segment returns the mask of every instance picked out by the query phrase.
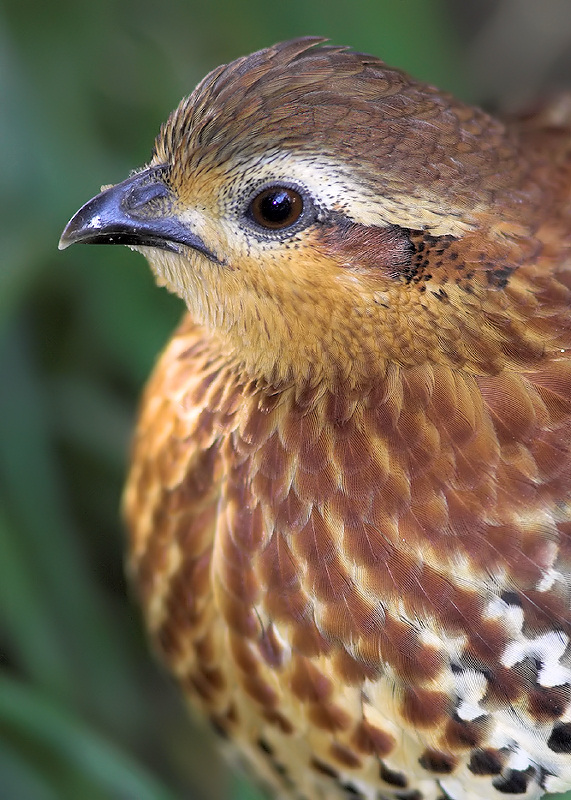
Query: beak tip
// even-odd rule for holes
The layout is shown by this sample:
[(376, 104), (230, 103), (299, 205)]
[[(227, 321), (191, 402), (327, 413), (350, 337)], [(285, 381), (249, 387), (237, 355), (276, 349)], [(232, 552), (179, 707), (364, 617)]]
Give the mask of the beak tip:
[(67, 227), (65, 228), (58, 242), (58, 250), (62, 251), (68, 248), (73, 242), (68, 238), (67, 231)]
[(95, 208), (95, 213), (92, 208), (93, 204), (98, 201), (101, 195), (98, 195), (83, 206), (69, 221), (65, 227), (60, 237), (58, 244), (58, 249), (63, 250), (76, 243), (89, 242), (89, 238), (100, 232), (103, 226), (100, 213)]
[(60, 237), (58, 244), (58, 249), (63, 250), (75, 243), (82, 241), (81, 234), (91, 227), (87, 223), (87, 226), (84, 221), (78, 220), (79, 211), (66, 225)]

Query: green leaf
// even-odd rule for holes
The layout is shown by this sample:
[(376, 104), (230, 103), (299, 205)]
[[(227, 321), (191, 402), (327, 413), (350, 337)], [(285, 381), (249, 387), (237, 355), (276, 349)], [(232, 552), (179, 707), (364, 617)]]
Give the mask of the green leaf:
[(0, 561), (0, 591), (7, 595), (0, 614), (11, 640), (10, 647), (19, 656), (21, 668), (40, 685), (50, 689), (60, 698), (92, 705), (94, 713), (111, 721), (116, 717), (116, 697), (134, 705), (125, 644), (94, 583), (93, 570), (87, 562), (67, 500), (60, 464), (52, 439), (46, 392), (28, 341), (29, 334), (20, 326), (13, 328), (0, 344), (0, 372), (4, 377), (0, 390), (0, 498), (4, 507), (1, 549), (7, 558)]
[[(59, 800), (90, 800), (112, 798), (116, 800), (175, 800), (174, 795), (145, 770), (105, 738), (93, 731), (79, 719), (39, 691), (26, 686), (0, 673), (0, 734), (11, 743), (5, 747), (3, 757), (7, 776), (23, 785), (22, 768), (31, 753), (33, 763), (42, 765), (41, 769), (31, 770), (29, 786), (34, 793), (3, 795), (13, 797), (24, 797), (28, 800), (49, 800), (56, 795)], [(16, 758), (9, 758), (10, 751), (18, 750)], [(46, 776), (43, 781), (40, 776), (43, 769)], [(37, 757), (40, 751), (44, 757)]]

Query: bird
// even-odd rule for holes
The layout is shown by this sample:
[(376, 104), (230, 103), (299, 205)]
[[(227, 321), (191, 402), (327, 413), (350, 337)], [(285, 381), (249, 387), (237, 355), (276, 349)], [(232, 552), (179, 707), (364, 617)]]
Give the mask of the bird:
[(528, 799), (571, 789), (571, 118), (566, 103), (547, 103), (534, 113), (497, 118), (364, 53), (306, 36), (269, 47), (211, 71), (162, 125), (149, 163), (88, 201), (67, 224), (59, 243), (123, 244), (146, 256), (157, 282), (183, 299), (187, 309), (144, 390), (124, 497), (129, 540), (128, 567), (154, 648), (193, 705), (272, 796), (286, 800), (491, 800), (513, 795)]

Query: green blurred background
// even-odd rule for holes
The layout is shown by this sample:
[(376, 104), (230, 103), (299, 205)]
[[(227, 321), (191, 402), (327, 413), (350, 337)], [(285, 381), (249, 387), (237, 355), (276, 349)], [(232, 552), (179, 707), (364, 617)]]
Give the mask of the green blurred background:
[(75, 247), (61, 254), (57, 249), (58, 236), (70, 215), (105, 183), (117, 182), (148, 159), (156, 131), (167, 114), (210, 68), (283, 38), (313, 33), (367, 51), (470, 99), (502, 107), (524, 103), (536, 93), (570, 84), (571, 7), (568, 0), (472, 0), (458, 4), (457, 0), (292, 0), (288, 3), (220, 0), (100, 0), (93, 2), (17, 0), (0, 3), (0, 210), (1, 214), (0, 307), (0, 795), (3, 800), (170, 800), (177, 798), (247, 800), (256, 796), (244, 781), (228, 775), (217, 760), (209, 732), (189, 721), (174, 687), (148, 652), (138, 614), (123, 577), (123, 533), (118, 511), (128, 443), (138, 394), (157, 354), (182, 312), (180, 302), (155, 288), (144, 260), (123, 248)]

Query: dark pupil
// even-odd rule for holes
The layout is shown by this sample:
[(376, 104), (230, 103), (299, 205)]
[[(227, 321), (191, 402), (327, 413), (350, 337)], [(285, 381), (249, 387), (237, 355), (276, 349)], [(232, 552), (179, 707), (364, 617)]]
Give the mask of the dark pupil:
[(261, 214), (266, 221), (270, 223), (277, 224), (284, 222), (290, 217), (292, 210), (292, 202), (287, 192), (283, 190), (279, 190), (274, 192), (270, 192), (261, 199), (260, 204), (260, 210)]

